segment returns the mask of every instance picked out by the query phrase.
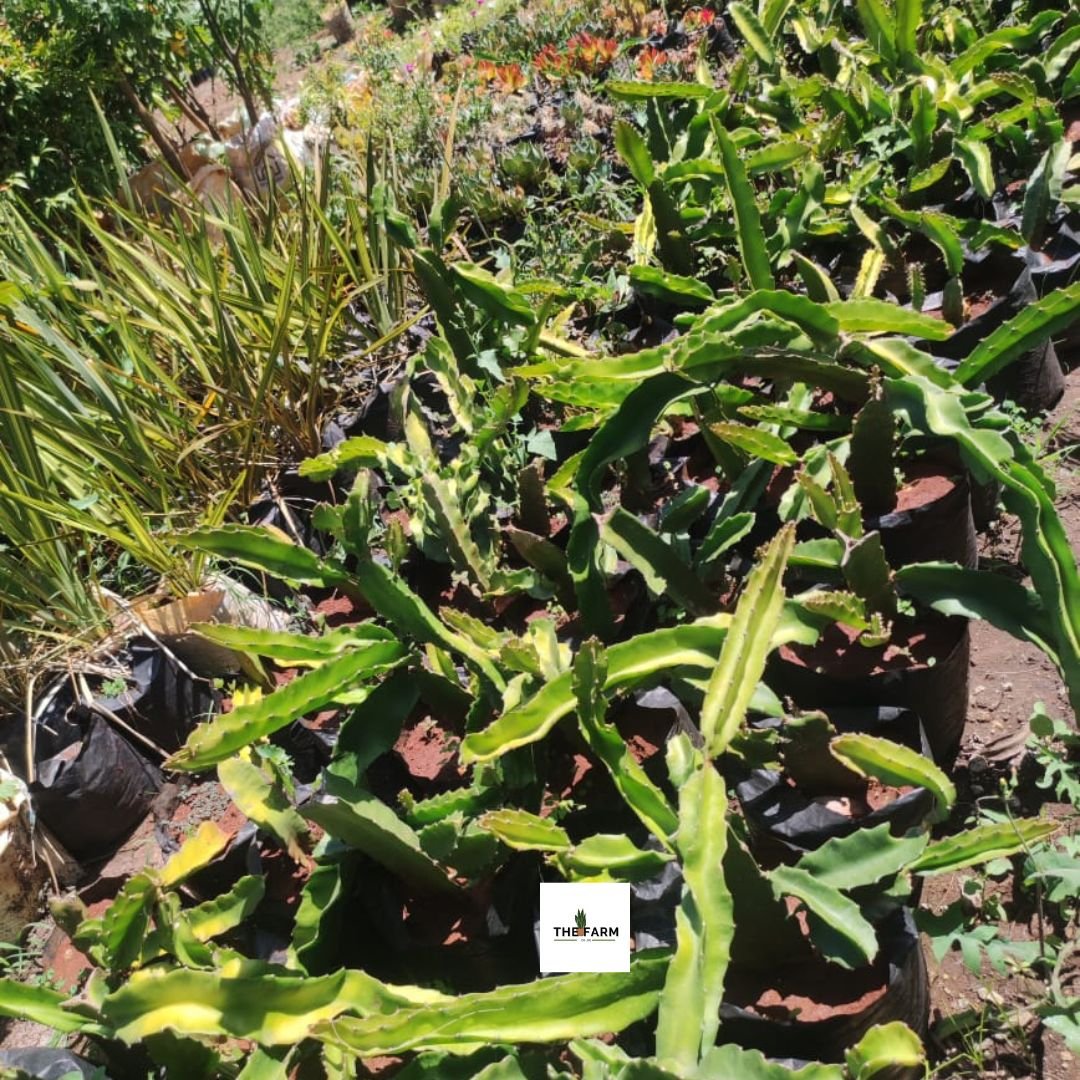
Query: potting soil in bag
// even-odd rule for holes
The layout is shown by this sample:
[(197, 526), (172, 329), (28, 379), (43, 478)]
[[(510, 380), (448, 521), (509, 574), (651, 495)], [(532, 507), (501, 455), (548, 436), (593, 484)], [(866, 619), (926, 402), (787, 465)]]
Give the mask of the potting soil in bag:
[(74, 706), (69, 714), (79, 725), (80, 737), (37, 765), (35, 782), (30, 787), (37, 815), (76, 859), (90, 860), (107, 855), (146, 815), (149, 805), (161, 786), (161, 776), (158, 769), (145, 760), (106, 720), (82, 706)]

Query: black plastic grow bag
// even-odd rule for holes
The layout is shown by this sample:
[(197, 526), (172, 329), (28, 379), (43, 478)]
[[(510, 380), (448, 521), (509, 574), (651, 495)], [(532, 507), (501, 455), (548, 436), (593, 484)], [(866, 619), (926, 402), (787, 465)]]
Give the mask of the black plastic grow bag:
[[(770, 842), (791, 857), (815, 849), (830, 839), (849, 835), (857, 830), (888, 823), (896, 835), (921, 824), (934, 807), (934, 797), (923, 788), (917, 788), (900, 796), (887, 805), (858, 818), (837, 812), (798, 787), (789, 786), (782, 773), (758, 768), (736, 785), (735, 789), (753, 838)], [(828, 711), (829, 719), (838, 732), (860, 732), (888, 739), (931, 757), (930, 748), (918, 716), (910, 710), (888, 706), (861, 708), (841, 708)]]
[(107, 855), (142, 820), (161, 785), (160, 771), (148, 762), (102, 717), (79, 705), (69, 710), (65, 734), (71, 739), (37, 764), (35, 781), (28, 787), (38, 816), (70, 853), (79, 860), (90, 860)]
[[(901, 1020), (923, 1038), (926, 1033), (929, 1009), (929, 988), (926, 964), (918, 933), (910, 909), (903, 908), (894, 912), (877, 928), (880, 952), (887, 967), (887, 984), (884, 993), (865, 1007), (817, 1021), (809, 1021), (773, 1016), (726, 1002), (721, 1005), (721, 1025), (719, 1042), (734, 1042), (744, 1047), (761, 1050), (766, 1055), (824, 1061), (843, 1061), (845, 1050), (856, 1043), (875, 1025)], [(859, 973), (830, 967), (827, 992), (837, 999), (842, 998), (845, 982)], [(921, 1068), (913, 1071), (895, 1070), (880, 1074), (890, 1080), (901, 1080), (922, 1075)], [(783, 969), (771, 968), (768, 979), (781, 986), (785, 977)], [(819, 979), (814, 991), (823, 989)]]

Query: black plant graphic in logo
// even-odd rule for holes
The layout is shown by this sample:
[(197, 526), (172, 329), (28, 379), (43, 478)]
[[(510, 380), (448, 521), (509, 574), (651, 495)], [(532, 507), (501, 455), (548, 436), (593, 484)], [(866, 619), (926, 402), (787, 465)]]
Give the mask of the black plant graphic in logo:
[(586, 933), (587, 920), (586, 915), (583, 909), (579, 909), (575, 916), (575, 928), (574, 932), (576, 937), (584, 937)]

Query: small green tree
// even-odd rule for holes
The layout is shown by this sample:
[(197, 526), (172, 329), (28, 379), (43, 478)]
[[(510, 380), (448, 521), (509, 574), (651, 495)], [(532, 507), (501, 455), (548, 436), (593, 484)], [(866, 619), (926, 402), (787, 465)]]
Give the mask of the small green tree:
[(215, 134), (213, 121), (200, 106), (190, 82), (194, 72), (214, 69), (241, 97), (252, 123), (270, 97), (270, 53), (265, 43), (265, 13), (270, 0), (86, 0), (0, 0), (0, 107), (7, 120), (0, 130), (0, 184), (22, 186), (33, 199), (52, 198), (78, 184), (94, 190), (109, 182), (109, 150), (92, 102), (97, 97), (122, 152), (134, 159), (144, 136), (149, 136), (169, 166), (183, 176), (183, 165), (156, 108), (175, 108), (194, 123)]

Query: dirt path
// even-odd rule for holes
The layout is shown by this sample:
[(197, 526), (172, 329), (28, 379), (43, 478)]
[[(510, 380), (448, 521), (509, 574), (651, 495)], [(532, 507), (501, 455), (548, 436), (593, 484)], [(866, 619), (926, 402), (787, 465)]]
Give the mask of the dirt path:
[[(1051, 1031), (1032, 1038), (1037, 1024), (1027, 1009), (1046, 992), (1039, 981), (1021, 976), (1005, 977), (990, 970), (984, 959), (982, 973), (973, 976), (955, 949), (938, 964), (924, 938), (931, 980), (932, 1022), (970, 1012), (973, 1021), (964, 1034), (937, 1047), (944, 1058), (957, 1055), (969, 1059), (941, 1067), (939, 1075), (1026, 1078), (1033, 1080), (1080, 1080), (1080, 1063)], [(999, 782), (1021, 766), (1029, 731), (1028, 722), (1036, 702), (1043, 702), (1050, 716), (1064, 718), (1070, 714), (1064, 686), (1051, 662), (1038, 650), (980, 621), (972, 624), (971, 689), (967, 727), (955, 772), (964, 814), (971, 812), (980, 798), (997, 794)], [(1065, 396), (1046, 421), (1047, 453), (1061, 455), (1044, 463), (1058, 485), (1058, 509), (1074, 550), (1080, 549), (1080, 371), (1070, 373)], [(1033, 941), (1038, 935), (1036, 914), (1013, 900), (1011, 876), (989, 883), (989, 892), (1004, 904), (1010, 921), (1000, 923), (1000, 936), (1012, 941)], [(1020, 532), (1014, 518), (1004, 517), (981, 540), (981, 560), (1017, 566)], [(923, 905), (938, 913), (960, 897), (963, 880), (972, 875), (960, 873), (928, 879), (923, 894)], [(1004, 1008), (1005, 1026), (982, 1025), (975, 1017), (994, 1007)], [(1023, 809), (1056, 817), (1070, 816), (1072, 807), (1047, 802), (1040, 807)]]

